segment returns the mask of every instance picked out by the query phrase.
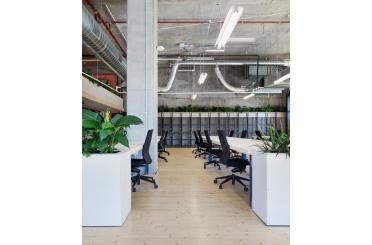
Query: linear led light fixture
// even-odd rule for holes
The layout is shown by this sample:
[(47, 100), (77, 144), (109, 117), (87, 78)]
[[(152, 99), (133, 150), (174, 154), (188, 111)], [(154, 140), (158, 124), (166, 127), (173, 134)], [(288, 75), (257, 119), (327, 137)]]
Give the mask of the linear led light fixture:
[(241, 16), (244, 8), (240, 6), (236, 8), (233, 5), (229, 10), (219, 34), (215, 44), (216, 48), (219, 49), (224, 48), (233, 31)]
[(207, 52), (211, 52), (209, 53), (216, 52), (224, 52), (224, 50), (222, 49), (208, 49), (204, 51)]
[(206, 73), (201, 73), (200, 75), (197, 83), (200, 85), (202, 85), (205, 81), (207, 77), (208, 74)]
[(192, 94), (191, 99), (194, 100), (197, 98), (197, 94)]
[(243, 98), (245, 100), (249, 98), (251, 98), (255, 96), (255, 95), (256, 94), (252, 93), (248, 95)]
[(190, 57), (185, 60), (200, 61), (210, 61), (215, 59), (212, 57)]
[(256, 42), (256, 38), (252, 37), (236, 37), (235, 38), (231, 38), (227, 41), (229, 42), (242, 43), (249, 43)]
[(273, 84), (276, 85), (281, 83), (290, 78), (290, 73), (287, 74), (274, 81)]

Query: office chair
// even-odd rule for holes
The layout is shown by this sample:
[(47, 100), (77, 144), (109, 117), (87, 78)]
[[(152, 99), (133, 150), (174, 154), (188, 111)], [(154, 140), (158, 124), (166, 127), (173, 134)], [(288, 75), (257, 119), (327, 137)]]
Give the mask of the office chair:
[(234, 132), (236, 131), (232, 130), (229, 132), (229, 137), (233, 137), (234, 136)]
[(168, 162), (167, 158), (163, 156), (160, 155), (162, 154), (160, 153), (165, 152), (165, 148), (164, 143), (165, 135), (163, 130), (160, 138), (160, 139), (158, 143), (158, 158), (160, 158), (164, 160), (166, 161), (164, 162)]
[(146, 138), (144, 144), (143, 143), (142, 154), (143, 158), (141, 159), (131, 159), (131, 172), (137, 173), (136, 174), (136, 175), (132, 177), (132, 192), (136, 192), (135, 184), (140, 184), (140, 180), (143, 180), (148, 182), (153, 183), (155, 189), (159, 188), (158, 187), (154, 178), (149, 176), (141, 175), (140, 172), (140, 167), (144, 167), (147, 166), (152, 163), (152, 160), (149, 151), (150, 146), (153, 132), (152, 128), (151, 130), (148, 130)]
[(195, 141), (194, 143), (196, 147), (196, 149), (194, 149), (193, 148), (192, 153), (196, 153), (195, 154), (199, 152), (201, 152), (199, 139), (198, 138), (196, 131), (193, 131), (194, 137), (195, 137)]
[(261, 131), (257, 130), (255, 130), (255, 133), (258, 139), (261, 140), (262, 140), (262, 135)]
[(247, 130), (243, 130), (241, 134), (240, 138), (247, 138), (248, 131)]
[(219, 164), (219, 161), (218, 161), (212, 158), (219, 158), (222, 153), (222, 150), (218, 148), (213, 148), (213, 144), (210, 138), (209, 132), (206, 129), (204, 132), (206, 137), (207, 143), (207, 145), (206, 152), (211, 155), (212, 159), (211, 161), (208, 161), (204, 163), (204, 169), (206, 169), (206, 166), (212, 164), (215, 166), (219, 166), (218, 167), (220, 171), (221, 168)]
[(225, 134), (225, 132), (221, 130), (218, 130), (218, 134), (220, 142), (222, 149), (222, 153), (220, 159), (221, 162), (228, 167), (233, 167), (232, 172), (232, 174), (227, 176), (218, 177), (214, 179), (214, 183), (217, 183), (218, 180), (224, 180), (219, 184), (219, 189), (222, 189), (222, 185), (227, 182), (231, 180), (233, 185), (234, 185), (236, 180), (240, 184), (244, 187), (244, 191), (248, 191), (248, 187), (247, 186), (243, 181), (243, 180), (247, 181), (251, 181), (249, 179), (235, 175), (234, 173), (241, 172), (239, 173), (245, 172), (245, 170), (246, 166), (250, 164), (247, 160), (240, 158), (231, 158), (230, 155), (230, 148), (227, 141)]
[[(159, 153), (167, 153), (169, 157), (170, 153), (166, 150), (167, 143), (167, 139), (168, 131), (165, 131), (165, 134), (164, 131), (162, 131), (162, 136), (163, 138), (161, 148), (159, 151), (161, 152)], [(160, 138), (159, 142), (159, 144), (161, 140)]]
[(205, 160), (207, 154), (209, 154), (206, 151), (207, 145), (206, 141), (205, 143), (202, 137), (201, 132), (200, 130), (197, 130), (197, 134), (199, 139), (199, 143), (201, 151), (202, 152), (198, 154), (194, 157), (196, 158), (202, 156), (204, 157)]

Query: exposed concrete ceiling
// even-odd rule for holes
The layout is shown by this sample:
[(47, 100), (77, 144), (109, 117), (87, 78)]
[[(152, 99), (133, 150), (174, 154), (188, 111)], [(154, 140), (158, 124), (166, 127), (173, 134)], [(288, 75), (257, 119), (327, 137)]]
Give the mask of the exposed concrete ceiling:
[[(166, 49), (158, 54), (161, 55), (199, 55), (204, 49), (200, 47), (213, 47), (220, 30), (223, 21), (231, 5), (239, 6), (243, 6), (244, 10), (241, 19), (250, 23), (239, 23), (233, 32), (232, 37), (252, 37), (257, 39), (252, 43), (228, 43), (224, 53), (210, 55), (258, 55), (262, 57), (279, 58), (289, 58), (290, 48), (289, 0), (228, 0), (224, 1), (212, 0), (158, 0), (158, 18), (160, 22), (158, 25), (158, 44)], [(92, 2), (97, 9), (106, 20), (110, 20), (105, 9), (106, 4), (113, 16), (118, 23), (116, 23), (117, 29), (113, 28), (113, 32), (119, 40), (123, 40), (120, 31), (126, 36), (127, 0), (92, 0)], [(178, 48), (180, 43), (190, 44), (194, 48), (187, 50)], [(180, 23), (160, 23), (165, 22), (182, 22)], [(194, 20), (196, 23), (186, 23)]]

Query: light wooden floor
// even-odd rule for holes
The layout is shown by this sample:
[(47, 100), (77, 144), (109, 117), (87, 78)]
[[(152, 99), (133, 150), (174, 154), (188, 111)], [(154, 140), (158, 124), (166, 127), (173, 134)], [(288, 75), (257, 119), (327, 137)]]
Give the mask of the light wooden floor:
[(172, 154), (168, 157), (168, 164), (159, 159), (159, 171), (156, 177), (159, 187), (156, 191), (150, 183), (141, 182), (137, 189), (137, 192), (132, 194), (132, 211), (122, 227), (97, 227), (83, 228), (83, 244), (90, 245), (108, 245), (112, 244), (139, 245), (206, 245), (210, 244), (217, 245), (235, 245), (240, 244), (249, 245), (253, 244), (270, 245), (289, 244), (289, 227), (266, 227), (255, 215), (248, 205), (248, 195), (238, 183), (233, 187), (231, 183), (226, 183), (223, 190), (218, 189), (218, 185), (213, 183), (213, 177), (231, 174), (228, 169), (219, 170), (213, 167), (204, 170), (202, 164), (205, 159), (194, 159), (191, 149), (186, 148), (178, 149), (169, 149)]

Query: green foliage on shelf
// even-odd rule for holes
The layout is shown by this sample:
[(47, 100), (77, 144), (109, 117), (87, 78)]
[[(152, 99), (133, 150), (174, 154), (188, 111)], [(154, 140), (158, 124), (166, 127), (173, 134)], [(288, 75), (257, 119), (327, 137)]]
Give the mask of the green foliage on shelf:
[(273, 107), (270, 105), (265, 106), (267, 107), (261, 107), (257, 108), (244, 106), (226, 107), (221, 107), (211, 106), (213, 107), (195, 106), (189, 105), (187, 106), (175, 107), (159, 106), (158, 111), (159, 112), (284, 112), (286, 108), (280, 107)]
[(124, 133), (124, 129), (130, 127), (130, 125), (138, 125), (143, 123), (141, 119), (135, 116), (128, 115), (124, 116), (117, 113), (110, 121), (110, 116), (111, 114), (109, 108), (104, 112), (104, 116), (103, 118), (96, 112), (85, 109), (83, 109), (82, 114), (82, 151), (83, 155), (87, 157), (93, 153), (115, 153), (115, 145), (120, 143), (128, 147), (129, 143), (127, 137)]
[(275, 129), (271, 127), (269, 129), (268, 136), (270, 136), (270, 139), (262, 139), (263, 143), (263, 145), (258, 147), (264, 152), (267, 153), (275, 153), (279, 154), (280, 153), (284, 153), (289, 156), (290, 154), (290, 134)]

